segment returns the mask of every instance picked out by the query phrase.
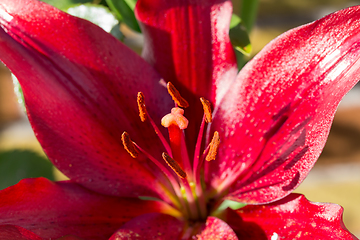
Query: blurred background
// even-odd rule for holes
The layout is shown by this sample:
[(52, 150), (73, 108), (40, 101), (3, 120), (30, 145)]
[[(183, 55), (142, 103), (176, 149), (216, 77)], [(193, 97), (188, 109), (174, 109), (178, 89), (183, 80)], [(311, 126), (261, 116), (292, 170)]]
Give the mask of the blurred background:
[[(331, 202), (339, 204), (345, 208), (344, 215), (345, 224), (351, 232), (360, 238), (360, 108), (360, 87), (356, 86), (342, 101), (337, 111), (328, 141), (319, 160), (307, 178), (296, 191), (304, 194), (309, 200), (319, 202)], [(25, 115), (14, 93), (14, 86), (8, 70), (0, 62), (0, 189), (15, 183), (21, 178), (30, 177), (44, 176), (50, 179), (61, 179), (64, 177), (55, 171), (48, 161), (33, 133)], [(271, 40), (288, 29), (313, 21), (334, 11), (350, 6), (360, 4), (360, 1), (337, 0), (259, 0), (255, 24), (250, 34), (250, 38), (253, 50), (251, 56), (255, 54)], [(141, 35), (124, 29), (125, 42), (140, 51), (142, 40)], [(234, 0), (234, 12), (240, 13), (240, 1)]]

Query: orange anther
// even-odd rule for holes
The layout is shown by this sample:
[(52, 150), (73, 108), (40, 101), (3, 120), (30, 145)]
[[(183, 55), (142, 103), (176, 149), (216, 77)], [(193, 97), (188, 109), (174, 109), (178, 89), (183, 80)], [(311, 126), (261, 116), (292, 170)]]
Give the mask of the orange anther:
[(216, 131), (215, 130), (212, 140), (209, 145), (210, 148), (208, 153), (205, 159), (208, 161), (215, 160), (218, 150), (220, 142), (220, 140), (219, 133)]
[(201, 96), (200, 100), (203, 106), (203, 108), (205, 116), (205, 121), (208, 123), (212, 122), (212, 114), (211, 105), (209, 101), (202, 97)]
[(125, 149), (133, 158), (135, 158), (137, 157), (139, 153), (138, 150), (135, 145), (132, 141), (128, 133), (124, 131), (121, 137), (122, 142)]
[(163, 151), (162, 156), (165, 161), (174, 171), (180, 178), (186, 178), (186, 174), (177, 162), (168, 155), (168, 154), (164, 152)]
[(142, 122), (144, 122), (146, 119), (147, 114), (145, 102), (145, 98), (142, 92), (138, 92), (137, 97), (137, 102), (139, 110), (139, 115)]
[(181, 96), (179, 92), (171, 82), (168, 82), (167, 84), (167, 88), (170, 95), (171, 95), (173, 100), (177, 105), (181, 107), (186, 108), (189, 106), (188, 102)]

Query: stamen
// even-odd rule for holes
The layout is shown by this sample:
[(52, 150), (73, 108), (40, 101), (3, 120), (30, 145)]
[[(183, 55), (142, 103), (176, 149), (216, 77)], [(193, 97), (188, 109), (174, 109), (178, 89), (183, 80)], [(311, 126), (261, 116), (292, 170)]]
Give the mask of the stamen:
[(211, 105), (209, 101), (202, 97), (201, 96), (200, 100), (203, 106), (204, 113), (206, 122), (208, 123), (212, 122), (212, 114)]
[(125, 149), (130, 155), (134, 158), (138, 157), (139, 152), (135, 145), (131, 140), (131, 139), (128, 133), (124, 131), (121, 137), (122, 142)]
[(168, 153), (163, 152), (162, 156), (163, 158), (166, 162), (174, 171), (179, 177), (183, 179), (184, 178), (186, 178), (186, 174), (182, 169), (178, 163), (167, 154)]
[(163, 117), (161, 121), (162, 126), (167, 127), (167, 128), (171, 125), (176, 125), (182, 130), (187, 128), (189, 122), (186, 117), (183, 116), (184, 112), (184, 110), (180, 108), (174, 107), (176, 108), (172, 108), (171, 113), (168, 114)]
[(147, 115), (146, 107), (145, 102), (145, 98), (142, 92), (138, 92), (137, 98), (137, 102), (139, 110), (139, 115), (142, 122), (145, 122)]
[(139, 115), (142, 122), (146, 121), (148, 119), (150, 123), (154, 129), (156, 134), (157, 134), (165, 148), (169, 153), (171, 153), (171, 149), (169, 145), (159, 129), (149, 114), (148, 114), (145, 103), (145, 98), (143, 93), (142, 92), (138, 92), (137, 97), (137, 102), (139, 110)]
[(188, 102), (181, 96), (179, 92), (171, 82), (168, 82), (167, 84), (167, 88), (170, 95), (171, 95), (173, 100), (177, 105), (181, 107), (186, 108), (189, 106)]
[(215, 160), (218, 150), (220, 142), (219, 132), (215, 131), (212, 140), (209, 145), (210, 148), (208, 153), (205, 159), (208, 161)]

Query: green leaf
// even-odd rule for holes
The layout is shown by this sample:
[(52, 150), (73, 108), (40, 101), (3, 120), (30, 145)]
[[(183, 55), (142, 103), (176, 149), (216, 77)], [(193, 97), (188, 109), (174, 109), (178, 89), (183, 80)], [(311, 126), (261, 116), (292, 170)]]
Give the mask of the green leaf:
[(241, 20), (241, 18), (235, 14), (232, 14), (231, 19), (230, 25), (230, 29), (234, 28), (235, 27), (239, 24), (240, 24)]
[(249, 56), (252, 50), (252, 45), (251, 45), (249, 36), (245, 26), (244, 26), (242, 21), (240, 19), (240, 21), (235, 27), (231, 28), (229, 34), (231, 42), (234, 48), (238, 51), (247, 56)]
[(106, 0), (107, 3), (109, 7), (114, 13), (117, 18), (121, 21), (122, 21), (128, 26), (135, 31), (140, 32), (141, 32), (140, 28), (134, 14), (134, 10), (136, 1), (134, 0)]
[(153, 197), (141, 196), (138, 197), (138, 198), (145, 201), (163, 201), (161, 199)]
[(132, 10), (133, 11), (134, 11), (137, 0), (125, 0), (125, 1), (127, 4)]
[(219, 205), (218, 211), (220, 211), (224, 210), (228, 208), (231, 208), (233, 210), (237, 210), (241, 208), (246, 206), (247, 204), (234, 201), (230, 200), (224, 200), (220, 206)]
[(118, 21), (108, 8), (105, 7), (100, 5), (93, 4), (87, 3), (89, 4), (83, 4), (74, 6), (67, 9), (67, 13), (71, 14), (71, 15), (75, 16), (88, 20), (104, 29), (105, 31), (110, 32), (114, 26), (118, 25)]
[(90, 3), (94, 1), (92, 0), (40, 0), (47, 3), (53, 6), (62, 10), (65, 10), (77, 4)]
[(39, 177), (45, 177), (51, 180), (54, 180), (53, 171), (53, 165), (45, 158), (31, 151), (27, 150), (12, 150), (10, 151), (6, 151), (0, 152), (0, 189), (3, 189), (9, 186), (13, 185), (17, 183), (22, 179), (26, 178)]

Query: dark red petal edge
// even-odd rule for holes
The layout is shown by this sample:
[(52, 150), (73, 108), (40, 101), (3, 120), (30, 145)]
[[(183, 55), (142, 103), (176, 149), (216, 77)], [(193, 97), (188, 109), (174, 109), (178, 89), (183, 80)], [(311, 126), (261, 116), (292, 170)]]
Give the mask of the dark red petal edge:
[(93, 192), (75, 183), (69, 182), (52, 182), (43, 178), (26, 179), (11, 187), (0, 191), (0, 225), (9, 224), (23, 227), (46, 239), (54, 239), (68, 235), (73, 235), (79, 238), (97, 240), (109, 238), (113, 233), (125, 223), (133, 218), (146, 213), (153, 212), (161, 212), (170, 213), (170, 208), (161, 202), (155, 201), (143, 201), (138, 199), (128, 198), (120, 198), (103, 195)]
[(227, 223), (220, 219), (215, 217), (208, 217), (205, 224), (205, 227), (200, 234), (197, 235), (197, 240), (208, 240), (212, 239), (221, 240), (237, 240), (239, 239), (233, 230)]
[(0, 239), (3, 240), (44, 240), (41, 238), (35, 234), (21, 227), (12, 225), (0, 225)]
[(157, 213), (151, 213), (142, 215), (128, 222), (115, 232), (109, 240), (117, 240), (121, 239), (123, 240), (127, 239), (132, 240), (132, 239), (141, 240), (146, 240), (169, 239), (181, 239), (185, 223), (169, 215)]

